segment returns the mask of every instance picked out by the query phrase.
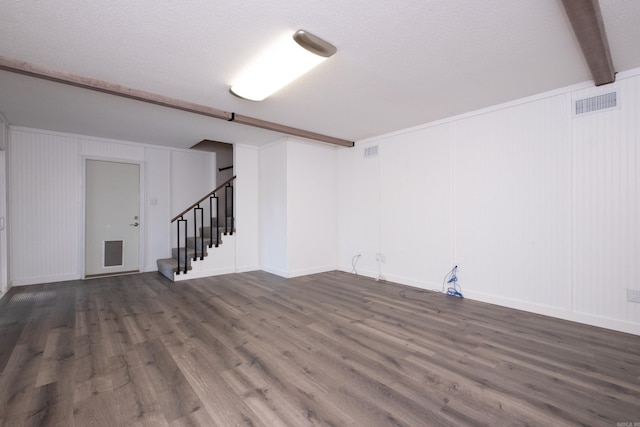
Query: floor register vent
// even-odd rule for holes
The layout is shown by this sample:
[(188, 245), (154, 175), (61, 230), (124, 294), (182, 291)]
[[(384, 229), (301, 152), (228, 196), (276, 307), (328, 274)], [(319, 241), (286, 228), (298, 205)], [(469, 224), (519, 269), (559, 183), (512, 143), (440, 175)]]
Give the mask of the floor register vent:
[(574, 113), (576, 116), (597, 111), (613, 109), (618, 107), (619, 100), (617, 91), (612, 92), (590, 97), (575, 100), (574, 107)]

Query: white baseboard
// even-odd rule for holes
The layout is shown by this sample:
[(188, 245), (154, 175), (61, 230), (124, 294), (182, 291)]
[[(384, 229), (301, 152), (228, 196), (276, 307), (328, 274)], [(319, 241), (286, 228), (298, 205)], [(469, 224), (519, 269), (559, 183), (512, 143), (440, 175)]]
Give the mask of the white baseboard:
[(143, 272), (153, 272), (158, 271), (157, 264), (155, 264), (151, 265), (145, 266)]
[(255, 271), (257, 271), (261, 270), (260, 266), (258, 265), (251, 265), (247, 266), (236, 266), (236, 268), (235, 272), (240, 273)]
[[(357, 271), (357, 275), (362, 276), (374, 278), (376, 278), (378, 274), (376, 271), (358, 268), (356, 271)], [(354, 274), (353, 271), (353, 267), (351, 266), (343, 265), (337, 267), (337, 270), (342, 272)]]
[(329, 266), (318, 267), (307, 269), (303, 269), (291, 271), (281, 270), (283, 269), (274, 268), (266, 266), (262, 266), (260, 269), (267, 272), (286, 278), (291, 278), (298, 277), (315, 274), (332, 271), (334, 271), (338, 268), (334, 265)]
[(289, 271), (287, 277), (291, 278), (309, 275), (327, 272), (331, 271), (335, 271), (337, 267), (334, 265), (329, 266), (317, 267), (314, 268)]
[(269, 273), (277, 275), (281, 277), (288, 278), (288, 272), (277, 268), (273, 268), (268, 266), (262, 266), (261, 269)]
[(543, 306), (493, 295), (489, 295), (466, 290), (463, 293), (465, 298), (529, 312), (547, 316), (603, 328), (636, 335), (640, 335), (640, 324), (636, 324), (613, 319), (596, 316), (584, 313), (580, 313), (556, 307)]
[(222, 269), (199, 271), (195, 271), (191, 270), (185, 276), (184, 274), (176, 275), (174, 273), (174, 281), (176, 282), (200, 278), (216, 276), (226, 274), (236, 273), (234, 268), (220, 268)]
[[(538, 305), (517, 300), (465, 290), (463, 290), (464, 297), (468, 299), (543, 315), (560, 319), (584, 324), (636, 335), (640, 335), (640, 325), (608, 318), (600, 317), (584, 313), (579, 313), (559, 308)], [(440, 291), (443, 285), (428, 282), (424, 282), (399, 276), (388, 275), (384, 278), (390, 282), (397, 283), (403, 285), (412, 286), (428, 290)], [(379, 276), (377, 271), (358, 270), (359, 275), (375, 279)], [(338, 270), (349, 273), (352, 272), (352, 266), (341, 266)]]
[(82, 277), (78, 274), (71, 274), (67, 275), (47, 276), (16, 279), (10, 280), (10, 286), (24, 286), (40, 284), (59, 282), (75, 280), (80, 280)]

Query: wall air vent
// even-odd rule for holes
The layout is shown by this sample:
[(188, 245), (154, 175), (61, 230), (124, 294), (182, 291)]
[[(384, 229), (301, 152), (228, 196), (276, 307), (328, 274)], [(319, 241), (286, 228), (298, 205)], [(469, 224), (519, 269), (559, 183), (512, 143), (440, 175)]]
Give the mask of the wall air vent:
[(364, 149), (364, 158), (378, 157), (378, 146), (372, 146)]
[(590, 97), (575, 100), (574, 105), (574, 115), (578, 116), (584, 114), (603, 110), (607, 110), (617, 108), (619, 103), (618, 91), (612, 92)]

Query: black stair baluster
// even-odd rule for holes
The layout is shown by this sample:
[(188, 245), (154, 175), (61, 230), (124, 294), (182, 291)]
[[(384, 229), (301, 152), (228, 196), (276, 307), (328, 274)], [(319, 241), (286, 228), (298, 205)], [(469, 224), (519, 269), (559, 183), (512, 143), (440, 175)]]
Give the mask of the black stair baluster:
[(203, 214), (204, 212), (203, 208), (199, 207), (198, 207), (194, 210), (199, 210), (200, 214), (200, 230), (201, 230), (199, 234), (200, 238), (200, 260), (204, 259), (205, 246), (204, 241), (204, 234), (202, 229), (204, 226), (204, 218)]
[[(221, 217), (224, 222), (224, 235), (233, 234), (235, 226), (235, 218), (233, 214), (234, 204), (234, 190), (231, 182), (237, 178), (234, 176), (204, 196), (198, 201), (171, 219), (171, 223), (176, 222), (177, 226), (177, 234), (178, 246), (177, 250), (178, 256), (176, 275), (183, 273), (187, 274), (189, 268), (188, 263), (188, 221), (183, 217), (193, 210), (194, 214), (194, 240), (195, 244), (193, 261), (200, 257), (200, 261), (204, 259), (204, 241), (205, 237), (203, 232), (198, 236), (198, 224), (204, 229), (204, 209), (199, 206), (208, 196), (210, 200), (210, 213), (213, 213), (212, 199), (215, 199), (216, 226), (215, 245), (218, 248), (222, 231), (220, 227)], [(225, 203), (223, 216), (220, 215), (220, 206), (219, 199), (216, 193), (224, 188), (225, 190)], [(213, 215), (209, 222), (209, 237), (213, 241)], [(200, 238), (200, 250), (198, 250), (198, 237)], [(198, 219), (198, 209), (200, 212), (200, 222)], [(230, 213), (229, 221), (227, 221), (227, 214)], [(209, 247), (213, 247), (210, 241)]]
[(230, 182), (225, 188), (225, 198), (227, 202), (228, 208), (226, 208), (225, 219), (225, 224), (227, 219), (226, 214), (230, 212), (230, 219), (229, 234), (233, 236), (234, 228), (234, 189)]
[[(198, 221), (197, 216), (199, 211), (200, 213), (201, 223), (203, 219), (203, 209), (198, 205), (193, 209), (194, 217), (194, 261), (198, 258), (198, 229), (197, 231), (198, 225)], [(200, 235), (201, 244), (200, 249), (200, 260), (203, 260), (203, 254), (204, 250), (203, 237), (201, 232)]]
[[(231, 202), (231, 207), (233, 202), (232, 197), (233, 197), (232, 190), (230, 183), (225, 186), (225, 195), (224, 218), (225, 222), (224, 233), (225, 235), (232, 234), (232, 228), (230, 231), (230, 221), (228, 221), (229, 207)], [(230, 191), (231, 189), (231, 197), (230, 195)]]
[(227, 184), (224, 189), (225, 193), (224, 204), (223, 210), (224, 220), (224, 227), (223, 234), (226, 235), (228, 234), (228, 223), (227, 219), (228, 205), (228, 192), (227, 190), (228, 184)]
[(182, 221), (182, 217), (180, 217), (176, 224), (177, 224), (177, 270), (176, 275), (180, 275), (180, 222)]
[(212, 194), (209, 198), (209, 237), (210, 241), (208, 245), (209, 248), (211, 248), (213, 244), (213, 220), (212, 215), (213, 217), (212, 202), (212, 198), (215, 196)]
[(178, 244), (177, 253), (178, 254), (177, 259), (178, 263), (177, 268), (176, 275), (179, 275), (181, 271), (181, 261), (182, 255), (181, 257), (180, 234), (180, 227), (181, 223), (184, 223), (184, 247), (185, 255), (184, 274), (188, 273), (187, 272), (186, 248), (187, 230), (187, 221), (181, 216), (177, 222), (177, 246)]
[[(217, 193), (213, 193), (213, 197), (211, 198), (215, 199), (215, 203), (216, 223), (216, 234), (215, 247), (219, 247), (220, 226), (219, 205), (219, 200), (216, 194)], [(213, 228), (211, 228), (211, 232), (213, 233)]]
[(235, 228), (235, 224), (234, 205), (234, 187), (233, 187), (230, 182), (231, 192), (231, 207), (230, 211), (231, 215), (231, 227), (230, 234), (233, 235)]

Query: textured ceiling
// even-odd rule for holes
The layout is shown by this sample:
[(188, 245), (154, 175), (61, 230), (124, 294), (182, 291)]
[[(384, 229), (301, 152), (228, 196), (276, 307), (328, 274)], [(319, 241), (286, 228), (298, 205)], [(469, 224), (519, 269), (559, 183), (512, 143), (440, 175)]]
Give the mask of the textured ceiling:
[[(185, 0), (106, 0), (80, 1), (58, 0), (0, 0), (0, 55), (52, 69), (84, 76), (344, 139), (359, 140), (591, 79), (590, 74), (559, 0), (390, 0), (259, 1)], [(259, 145), (278, 139), (279, 134), (107, 95), (0, 71), (0, 111), (11, 124), (186, 148), (203, 139)], [(234, 77), (274, 39), (302, 28), (329, 41), (338, 48), (337, 54), (305, 76), (261, 103), (248, 102), (230, 95), (228, 89)], [(640, 0), (599, 0), (616, 71), (640, 68)]]

